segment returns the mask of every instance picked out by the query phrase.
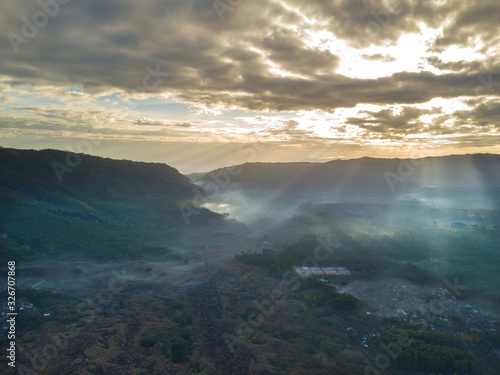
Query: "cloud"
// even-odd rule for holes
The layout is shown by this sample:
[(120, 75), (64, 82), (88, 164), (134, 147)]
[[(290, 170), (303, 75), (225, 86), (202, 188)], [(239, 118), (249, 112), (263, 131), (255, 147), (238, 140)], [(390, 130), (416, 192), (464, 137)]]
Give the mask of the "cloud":
[(176, 121), (164, 120), (160, 120), (144, 118), (140, 118), (134, 121), (134, 125), (150, 126), (169, 127), (192, 128), (202, 123), (200, 122), (192, 122), (190, 121), (186, 122)]
[(500, 100), (495, 99), (493, 100), (486, 100), (478, 104), (472, 109), (468, 111), (456, 111), (454, 114), (457, 123), (462, 124), (467, 124), (473, 126), (484, 127), (492, 127), (500, 129)]
[(465, 70), (470, 71), (475, 71), (480, 70), (483, 65), (480, 61), (465, 61), (461, 60), (459, 61), (455, 61), (443, 62), (443, 60), (436, 56), (432, 56), (425, 59), (427, 62), (434, 67), (440, 70), (447, 70), (456, 72)]
[(311, 135), (313, 131), (309, 129), (300, 129), (299, 127), (300, 123), (294, 120), (290, 120), (286, 121), (282, 121), (282, 127), (268, 129), (268, 130), (263, 132), (275, 137), (284, 136), (288, 139), (293, 138), (297, 138), (301, 139), (305, 136)]
[(370, 55), (366, 54), (362, 54), (361, 57), (366, 60), (371, 61), (393, 62), (397, 60), (393, 57), (389, 55), (375, 54)]
[(436, 108), (431, 110), (427, 109), (421, 109), (413, 107), (403, 107), (400, 113), (396, 113), (391, 109), (384, 109), (378, 112), (366, 111), (361, 111), (361, 114), (369, 115), (363, 118), (355, 117), (348, 118), (347, 124), (354, 125), (372, 132), (377, 132), (381, 133), (386, 132), (393, 132), (405, 134), (417, 132), (421, 129), (423, 123), (419, 120), (421, 116), (428, 114), (434, 114), (439, 113), (439, 109)]
[[(94, 134), (99, 126), (107, 130), (106, 137), (117, 139), (181, 139), (196, 142), (251, 140), (313, 145), (331, 142), (351, 142), (361, 144), (383, 140), (403, 143), (411, 138), (437, 136), (460, 137), (496, 135), (500, 86), (500, 65), (498, 61), (498, 1), (488, 0), (478, 3), (455, 0), (430, 1), (408, 0), (243, 0), (219, 17), (212, 0), (153, 0), (141, 3), (132, 0), (72, 1), (59, 7), (42, 26), (29, 26), (43, 10), (38, 2), (19, 0), (4, 7), (0, 17), (0, 84), (0, 105), (3, 133), (60, 136)], [(413, 62), (415, 69), (404, 65), (405, 51), (416, 47), (402, 45), (410, 33), (423, 40), (421, 55)], [(342, 68), (352, 60), (368, 71), (374, 66), (387, 66), (387, 71), (373, 79), (362, 78)], [(470, 110), (423, 108), (424, 104), (436, 99), (445, 100), (465, 97)], [(148, 98), (170, 103), (183, 103), (186, 113), (146, 102)], [(462, 56), (464, 48), (475, 53), (469, 59)], [(314, 121), (316, 111), (323, 120)], [(333, 118), (341, 110), (347, 114)], [(473, 139), (467, 144), (479, 146)]]
[[(101, 2), (90, 0), (61, 5), (58, 13), (25, 44), (19, 45), (19, 52), (15, 54), (7, 37), (0, 40), (0, 73), (11, 77), (23, 86), (53, 85), (82, 87), (86, 92), (97, 93), (120, 91), (131, 93), (168, 93), (183, 101), (204, 107), (219, 106), (278, 111), (320, 109), (330, 111), (336, 108), (354, 106), (359, 103), (388, 104), (425, 102), (436, 96), (473, 95), (477, 83), (472, 75), (459, 73), (436, 76), (428, 72), (414, 73), (401, 72), (376, 80), (353, 79), (335, 73), (340, 58), (329, 51), (305, 44), (308, 33), (326, 30), (354, 45), (382, 45), (394, 42), (404, 33), (419, 31), (419, 21), (436, 27), (446, 20), (453, 21), (439, 40), (439, 47), (456, 41), (451, 36), (460, 24), (472, 35), (477, 31), (479, 36), (490, 41), (495, 29), (488, 18), (484, 24), (466, 13), (487, 14), (488, 7), (476, 5), (460, 6), (454, 1), (424, 5), (416, 1), (310, 1), (245, 1), (221, 22), (209, 0), (162, 1), (156, 0), (141, 5), (130, 0)], [(12, 32), (22, 36), (23, 16), (30, 20), (40, 9), (39, 4), (21, 0), (8, 7), (1, 15), (0, 30), (4, 36)], [(391, 61), (390, 55), (364, 54), (365, 59)], [(476, 74), (488, 74), (492, 69), (477, 69)], [(275, 67), (292, 75), (283, 76)], [(455, 72), (460, 64), (448, 66)], [(495, 79), (499, 78), (500, 72), (495, 69)]]
[(303, 41), (297, 37), (296, 33), (286, 29), (281, 28), (274, 31), (270, 35), (260, 39), (255, 45), (263, 49), (267, 54), (268, 59), (277, 65), (285, 71), (306, 76), (312, 76), (320, 74), (330, 74), (334, 73), (339, 63), (339, 57), (328, 51), (323, 51), (307, 47)]
[(436, 40), (436, 48), (452, 45), (469, 46), (474, 46), (479, 43), (483, 43), (483, 53), (491, 47), (498, 44), (499, 39), (498, 32), (495, 30), (500, 22), (500, 4), (494, 0), (487, 0), (475, 3), (456, 3), (458, 9), (454, 12), (450, 12), (449, 17), (451, 21), (448, 26), (444, 28), (442, 36)]

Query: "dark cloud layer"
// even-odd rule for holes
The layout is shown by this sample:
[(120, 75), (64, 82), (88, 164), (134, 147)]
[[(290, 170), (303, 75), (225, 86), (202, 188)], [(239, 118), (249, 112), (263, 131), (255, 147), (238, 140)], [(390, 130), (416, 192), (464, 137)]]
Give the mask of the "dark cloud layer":
[[(500, 71), (498, 30), (500, 7), (498, 0), (487, 0), (477, 3), (455, 0), (433, 1), (411, 0), (234, 0), (154, 0), (143, 2), (128, 0), (72, 0), (64, 4), (51, 0), (34, 1), (20, 0), (4, 3), (0, 18), (0, 106), (10, 106), (10, 112), (0, 113), (2, 135), (12, 137), (49, 135), (53, 136), (90, 135), (107, 139), (146, 140), (158, 139), (201, 140), (251, 139), (313, 147), (330, 142), (345, 143), (352, 149), (373, 141), (388, 140), (403, 143), (409, 139), (426, 139), (430, 136), (460, 137), (456, 147), (465, 149), (482, 146), (494, 146), (500, 125)], [(209, 124), (204, 117), (164, 119), (127, 109), (123, 111), (47, 105), (27, 101), (24, 106), (14, 100), (25, 87), (51, 91), (63, 101), (93, 100), (113, 92), (128, 94), (168, 95), (175, 101), (192, 105), (194, 109), (244, 109), (252, 111), (324, 111), (332, 114), (336, 109), (359, 107), (348, 118), (332, 120), (330, 138), (298, 116), (290, 121), (286, 114), (274, 123), (258, 130), (240, 129)], [(427, 41), (427, 51), (420, 61), (420, 71), (395, 70), (377, 79), (357, 78), (370, 75), (344, 75), (341, 68), (349, 58), (339, 50), (322, 47), (337, 37), (364, 66), (398, 66), (400, 57), (393, 48), (404, 34), (417, 33), (426, 27), (443, 31)], [(482, 53), (482, 58), (447, 58), (440, 53), (451, 48), (472, 47)], [(432, 99), (458, 99), (470, 107), (421, 109)], [(321, 31), (321, 43), (313, 44), (311, 36)], [(68, 87), (80, 87), (84, 92), (69, 92)]]
[(385, 132), (389, 131), (411, 133), (421, 128), (422, 124), (419, 120), (420, 116), (427, 114), (432, 114), (439, 113), (439, 109), (430, 110), (426, 110), (410, 107), (404, 107), (400, 113), (396, 114), (390, 109), (385, 109), (377, 112), (367, 111), (361, 112), (369, 116), (365, 118), (348, 118), (348, 124), (355, 125), (368, 130), (376, 132)]
[(393, 57), (389, 55), (375, 54), (370, 55), (366, 54), (363, 54), (361, 57), (366, 60), (371, 61), (393, 62), (397, 60)]
[[(493, 82), (500, 82), (499, 65), (460, 62), (444, 63), (436, 57), (429, 62), (437, 68), (454, 72), (438, 76), (428, 72), (414, 73), (401, 72), (388, 77), (371, 80), (349, 78), (336, 73), (340, 58), (331, 52), (312, 48), (304, 43), (304, 30), (310, 27), (307, 19), (315, 19), (335, 35), (354, 46), (383, 45), (394, 43), (404, 33), (418, 31), (418, 24), (422, 22), (434, 28), (449, 21), (433, 49), (455, 44), (468, 44), (482, 42), (486, 48), (497, 41), (498, 2), (487, 1), (476, 4), (452, 0), (438, 3), (406, 0), (402, 1), (349, 0), (325, 2), (321, 0), (241, 1), (238, 6), (231, 6), (219, 17), (211, 0), (153, 1), (138, 3), (130, 0), (88, 1), (73, 0), (60, 8), (32, 38), (23, 33), (24, 17), (30, 21), (43, 10), (37, 2), (22, 0), (5, 5), (0, 18), (0, 73), (12, 78), (12, 84), (23, 85), (42, 85), (81, 86), (88, 92), (96, 93), (117, 90), (128, 92), (173, 93), (186, 102), (210, 106), (219, 104), (257, 110), (276, 110), (319, 109), (331, 111), (339, 107), (352, 107), (359, 103), (388, 104), (410, 104), (428, 101), (434, 97), (478, 96), (478, 77), (492, 75)], [(390, 56), (364, 55), (367, 60), (391, 61)], [(26, 45), (13, 38), (14, 34), (25, 39)], [(272, 68), (276, 68), (289, 74), (281, 76)], [(12, 39), (18, 50), (17, 54), (12, 47)]]

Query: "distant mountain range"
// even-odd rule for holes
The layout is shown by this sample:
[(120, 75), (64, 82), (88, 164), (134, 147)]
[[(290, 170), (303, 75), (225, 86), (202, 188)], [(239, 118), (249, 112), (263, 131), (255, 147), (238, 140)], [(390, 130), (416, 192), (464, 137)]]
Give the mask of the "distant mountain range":
[(302, 199), (312, 198), (328, 200), (348, 200), (363, 197), (392, 197), (413, 194), (420, 196), (432, 196), (445, 194), (468, 194), (472, 191), (479, 191), (497, 200), (500, 186), (500, 155), (488, 154), (474, 154), (472, 155), (455, 155), (439, 157), (429, 157), (418, 159), (386, 159), (364, 158), (349, 160), (337, 160), (325, 163), (248, 163), (234, 167), (217, 169), (202, 176), (191, 176), (200, 186), (209, 186), (214, 183), (218, 184), (222, 192), (240, 191), (247, 195), (256, 197), (262, 194), (275, 194), (278, 199)]
[[(433, 157), (413, 160), (360, 158), (355, 160), (340, 160), (327, 163), (249, 163), (234, 167), (217, 169), (209, 173), (192, 176), (196, 184), (173, 168), (164, 164), (117, 160), (53, 150), (34, 151), (0, 148), (0, 252), (10, 251), (22, 256), (61, 254), (78, 254), (91, 257), (138, 256), (148, 249), (162, 253), (161, 248), (175, 240), (183, 233), (191, 237), (198, 227), (209, 232), (222, 223), (228, 223), (223, 216), (198, 205), (212, 201), (198, 198), (212, 191), (222, 204), (224, 199), (238, 209), (255, 212), (257, 216), (264, 210), (271, 210), (277, 215), (286, 211), (282, 208), (295, 208), (304, 203), (329, 203), (365, 200), (380, 203), (396, 199), (414, 203), (427, 199), (436, 201), (450, 199), (460, 206), (480, 207), (500, 206), (500, 156), (486, 154)], [(194, 214), (185, 215), (193, 207)], [(234, 196), (244, 198), (235, 201)]]

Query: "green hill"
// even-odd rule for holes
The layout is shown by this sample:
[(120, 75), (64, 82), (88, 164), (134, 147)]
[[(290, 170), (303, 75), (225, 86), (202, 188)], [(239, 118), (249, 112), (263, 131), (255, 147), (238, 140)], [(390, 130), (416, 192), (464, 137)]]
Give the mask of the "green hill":
[[(3, 251), (15, 252), (16, 256), (29, 258), (45, 255), (77, 255), (100, 258), (135, 257), (146, 251), (161, 254), (171, 250), (163, 245), (178, 237), (187, 224), (179, 208), (181, 204), (191, 207), (195, 186), (175, 169), (164, 164), (135, 162), (123, 160), (114, 160), (81, 154), (77, 155), (55, 150), (34, 151), (0, 148), (0, 219), (1, 247)], [(206, 225), (222, 220), (221, 216), (205, 209), (198, 208), (198, 214), (190, 217), (190, 226)]]

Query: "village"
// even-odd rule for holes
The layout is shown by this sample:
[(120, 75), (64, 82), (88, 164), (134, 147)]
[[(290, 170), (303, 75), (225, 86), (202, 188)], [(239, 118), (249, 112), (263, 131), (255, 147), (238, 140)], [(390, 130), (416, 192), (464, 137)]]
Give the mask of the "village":
[[(2, 304), (0, 314), (0, 318), (3, 331), (9, 330), (9, 326), (7, 320), (9, 319), (8, 312), (13, 312), (9, 308), (7, 302)], [(16, 304), (16, 312), (28, 312), (33, 313), (38, 311), (32, 302), (21, 300)], [(48, 318), (52, 315), (47, 312), (43, 313), (43, 317)]]

